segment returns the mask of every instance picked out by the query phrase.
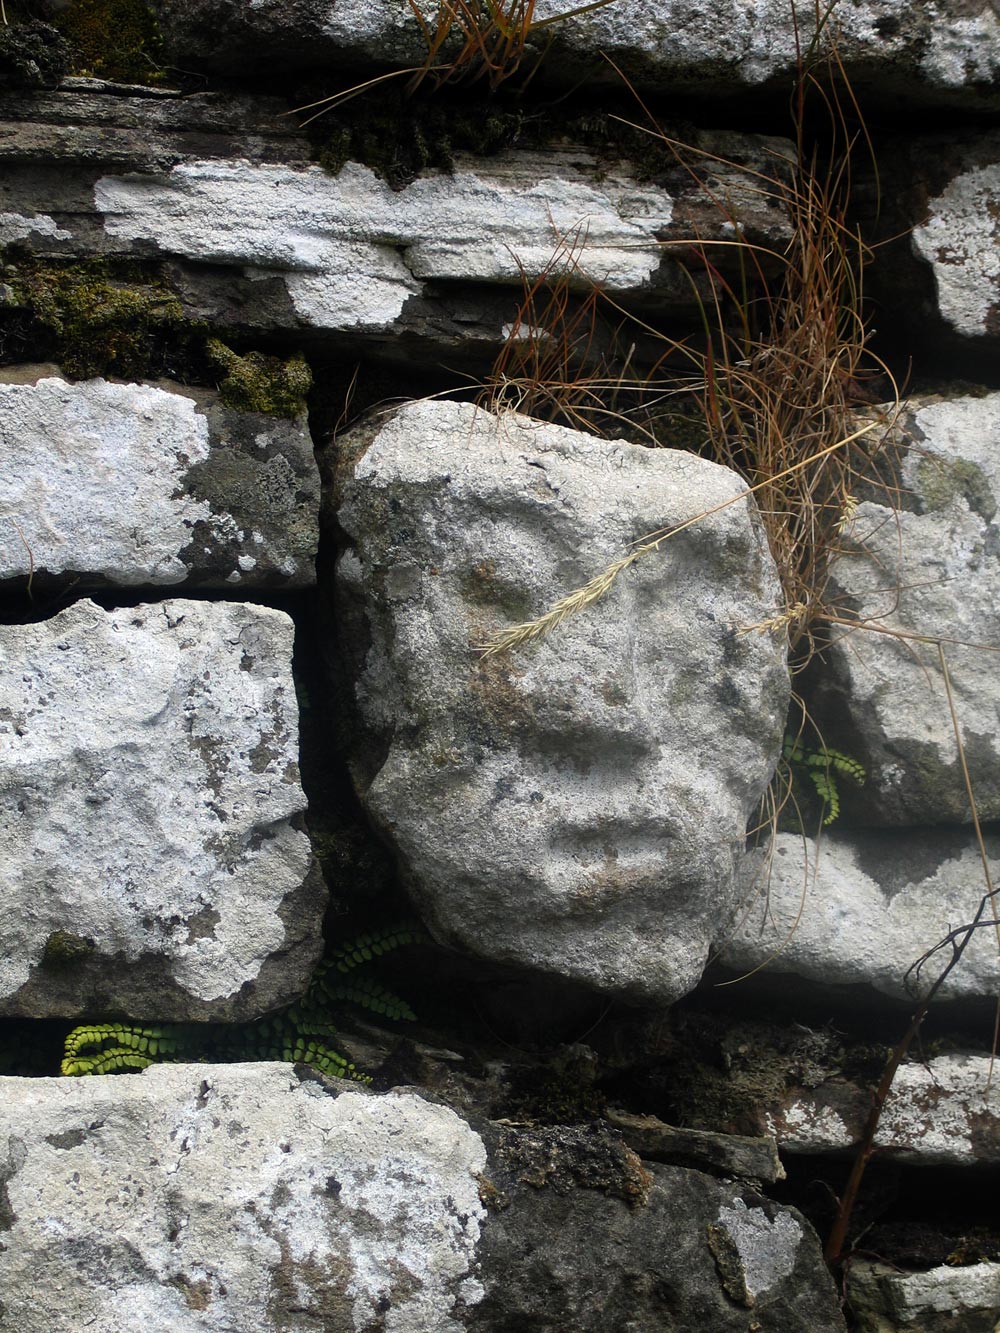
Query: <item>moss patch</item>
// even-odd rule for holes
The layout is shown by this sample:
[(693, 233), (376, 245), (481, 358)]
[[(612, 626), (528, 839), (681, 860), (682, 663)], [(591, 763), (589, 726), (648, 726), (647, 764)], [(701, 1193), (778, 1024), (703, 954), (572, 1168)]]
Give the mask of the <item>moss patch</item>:
[(54, 17), (53, 23), (65, 37), (72, 51), (74, 73), (124, 82), (155, 84), (163, 81), (163, 41), (155, 18), (148, 5), (141, 0), (76, 0)]
[(518, 142), (525, 123), (524, 113), (496, 101), (471, 100), (444, 95), (405, 97), (402, 89), (383, 89), (368, 97), (362, 96), (320, 117), (310, 126), (318, 162), (335, 176), (349, 159), (367, 165), (396, 191), (404, 188), (427, 168), (451, 172), (455, 152), (470, 152), (484, 158), (498, 154)]
[(85, 938), (64, 930), (56, 930), (49, 935), (45, 944), (42, 957), (42, 965), (46, 967), (63, 967), (70, 966), (91, 955), (95, 949), (94, 940)]
[(312, 386), (312, 376), (305, 359), (299, 354), (286, 360), (252, 351), (241, 356), (215, 338), (207, 343), (207, 352), (212, 363), (226, 373), (219, 385), (220, 396), (227, 406), (237, 411), (258, 413), (285, 418), (294, 418), (305, 412), (307, 396)]
[(163, 374), (177, 375), (178, 363), (183, 364), (190, 354), (190, 338), (197, 328), (185, 319), (180, 301), (160, 277), (138, 271), (113, 273), (103, 261), (59, 262), (29, 259), (5, 267), (4, 276), (13, 293), (14, 302), (28, 318), (21, 338), (37, 359), (57, 361), (68, 377), (77, 379), (105, 375), (135, 379)]
[(39, 21), (29, 20), (21, 23), (12, 22), (0, 28), (0, 91), (55, 88), (69, 70), (71, 63), (71, 50), (64, 38), (54, 27)]

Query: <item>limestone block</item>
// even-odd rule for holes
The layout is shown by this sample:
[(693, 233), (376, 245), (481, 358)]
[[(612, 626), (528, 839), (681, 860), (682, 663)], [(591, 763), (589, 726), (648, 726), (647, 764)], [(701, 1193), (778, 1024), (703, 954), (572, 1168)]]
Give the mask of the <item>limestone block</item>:
[(231, 411), (210, 391), (186, 392), (176, 387), (112, 383), (99, 379), (72, 384), (55, 375), (35, 374), (29, 369), (0, 375), (0, 579), (54, 576), (91, 586), (107, 583), (119, 585), (297, 586), (314, 582), (318, 531), (319, 479), (306, 422)]
[(369, 1333), (389, 1328), (401, 1333), (459, 1333), (465, 1325), (453, 1315), (457, 1301), (473, 1304), (482, 1292), (471, 1271), (483, 1213), (476, 1176), (486, 1164), (482, 1141), (455, 1113), (406, 1092), (375, 1097), (349, 1085), (332, 1095), (316, 1082), (301, 1081), (287, 1064), (157, 1066), (138, 1076), (0, 1080), (0, 1216), (4, 1239), (0, 1260), (4, 1324), (27, 1333), (75, 1333), (84, 1328), (129, 1333), (138, 1326), (152, 1330), (265, 1331), (313, 1327)]
[[(988, 1056), (955, 1054), (900, 1066), (881, 1117), (874, 1143), (881, 1157), (923, 1165), (965, 1166), (974, 1164), (995, 1165), (1000, 1161), (1000, 1093), (991, 1081), (991, 1062)], [(860, 1142), (870, 1108), (872, 1089), (836, 1078), (813, 1090), (790, 1092), (766, 1113), (766, 1124), (783, 1151), (798, 1153), (844, 1152)]]
[[(642, 85), (675, 92), (686, 84), (702, 93), (751, 87), (794, 74), (798, 49), (808, 45), (814, 22), (813, 8), (780, 0), (617, 0), (613, 4), (539, 31), (525, 59), (529, 70), (548, 39), (555, 39), (539, 79), (568, 80), (586, 71), (591, 79), (611, 81), (613, 75), (602, 53)], [(293, 0), (153, 0), (173, 58), (231, 74), (257, 69), (337, 68), (337, 61), (377, 60), (405, 66), (419, 65), (428, 51), (412, 9), (393, 0)], [(986, 0), (862, 0), (837, 7), (832, 20), (839, 53), (857, 81), (867, 78), (879, 92), (942, 101), (984, 101), (995, 88), (1000, 68), (1000, 19)], [(565, 0), (538, 0), (533, 17), (540, 22), (576, 7)], [(433, 29), (438, 7), (428, 0), (420, 5)], [(358, 81), (345, 72), (346, 86)], [(445, 54), (458, 49), (454, 39)]]
[(890, 1265), (856, 1258), (850, 1265), (847, 1281), (849, 1302), (861, 1333), (895, 1333), (899, 1330), (910, 1330), (914, 1333), (994, 1333), (1000, 1313), (1000, 1264), (987, 1262), (957, 1267), (943, 1266), (920, 1272), (906, 1272)]
[(162, 252), (201, 262), (250, 268), (260, 279), (281, 273), (297, 315), (305, 325), (323, 329), (379, 330), (400, 318), (404, 305), (434, 279), (521, 285), (522, 271), (535, 276), (550, 265), (562, 237), (580, 231), (579, 269), (616, 293), (649, 285), (661, 263), (660, 235), (671, 221), (675, 198), (660, 186), (640, 184), (612, 171), (598, 182), (568, 156), (564, 163), (526, 155), (499, 166), (469, 167), (449, 175), (424, 175), (397, 192), (365, 165), (349, 161), (335, 177), (316, 166), (300, 169), (220, 159), (184, 162), (163, 175), (102, 176), (95, 188), (95, 206), (112, 241), (124, 246), (154, 246)]
[(848, 808), (862, 821), (889, 824), (968, 822), (971, 817), (938, 651), (933, 643), (919, 642), (913, 636), (943, 637), (956, 710), (980, 818), (1000, 818), (1000, 604), (1000, 555), (995, 522), (1000, 492), (1000, 393), (949, 399), (913, 399), (900, 419), (898, 435), (900, 488), (898, 513), (876, 497), (862, 504), (845, 534), (846, 555), (833, 566), (832, 600), (841, 599), (859, 617), (873, 621), (874, 631), (848, 634), (828, 652), (820, 693), (830, 743), (857, 756), (869, 769), (862, 799)]
[(297, 712), (291, 675), (292, 623), (284, 613), (248, 604), (169, 600), (108, 612), (82, 600), (44, 623), (0, 627), (0, 882), (4, 896), (5, 945), (0, 963), (0, 1012), (33, 1017), (123, 1015), (138, 1019), (248, 1019), (301, 995), (317, 957), (326, 893), (313, 872), (309, 839), (291, 821), (306, 806), (297, 768)]
[[(773, 973), (791, 973), (831, 987), (863, 985), (885, 995), (908, 1000), (924, 992), (950, 957), (949, 949), (929, 960), (909, 990), (903, 980), (909, 968), (951, 930), (973, 920), (986, 886), (978, 849), (972, 830), (931, 828), (917, 831), (825, 832), (820, 844), (788, 833), (778, 834), (769, 877), (761, 860), (753, 871), (747, 863), (744, 898), (735, 925), (724, 936), (721, 957), (726, 966), (742, 973), (766, 964)], [(976, 931), (962, 959), (939, 993), (942, 998), (992, 998), (1000, 984), (1000, 961), (988, 908), (984, 928)], [(986, 841), (993, 884), (1000, 882), (1000, 840), (988, 833)]]
[[(771, 774), (783, 726), (789, 691), (783, 645), (766, 632), (740, 632), (774, 616), (781, 593), (755, 510), (735, 473), (682, 451), (608, 442), (511, 414), (495, 417), (468, 404), (423, 401), (364, 428), (342, 443), (354, 470), (343, 478), (339, 523), (349, 542), (338, 567), (345, 641), (368, 741), (354, 753), (356, 778), (369, 813), (395, 850), (420, 909), (442, 939), (491, 958), (544, 970), (634, 998), (666, 1003), (696, 985), (720, 917), (730, 906), (748, 818)], [(537, 615), (621, 557), (639, 537), (734, 500), (630, 568), (601, 602), (565, 622), (549, 638), (511, 656), (480, 660), (475, 649), (492, 631)]]

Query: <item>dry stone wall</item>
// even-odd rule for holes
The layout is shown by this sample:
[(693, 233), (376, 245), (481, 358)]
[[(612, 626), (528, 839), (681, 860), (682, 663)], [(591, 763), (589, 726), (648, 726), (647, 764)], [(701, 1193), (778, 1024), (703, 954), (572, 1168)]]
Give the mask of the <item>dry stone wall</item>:
[[(0, 1327), (306, 1330), (767, 1330), (971, 1333), (1000, 1319), (1000, 1237), (987, 1209), (1000, 1156), (986, 1014), (1000, 980), (990, 886), (1000, 883), (999, 484), (1000, 469), (1000, 15), (987, 0), (839, 0), (816, 32), (816, 7), (783, 0), (614, 0), (563, 19), (558, 0), (538, 0), (522, 59), (477, 72), (453, 12), (402, 0), (9, 0), (0, 9), (0, 847), (5, 925), (0, 971)], [(698, 368), (710, 416), (726, 412), (725, 366), (700, 358), (714, 318), (749, 351), (804, 228), (790, 193), (831, 147), (829, 115), (787, 113), (803, 52), (832, 51), (857, 148), (841, 230), (873, 245), (871, 269), (838, 329), (877, 324), (878, 376), (832, 361), (860, 441), (875, 424), (889, 446), (841, 513), (820, 596), (834, 622), (809, 669), (791, 679), (786, 598), (750, 437), (731, 427), (725, 465), (708, 457), (706, 421), (661, 380), (664, 347)], [(930, 1058), (902, 1064), (875, 1140), (879, 1166), (848, 1233), (889, 1263), (851, 1261), (846, 1313), (816, 1237), (831, 1220), (806, 1179), (839, 1193), (888, 1050), (978, 910), (979, 923), (934, 1004)], [(345, 1004), (344, 974), (400, 915), (428, 934), (402, 978), (419, 990), (417, 1035), (314, 1010), (317, 992)], [(59, 1079), (46, 1044), (95, 1024), (113, 1025), (121, 1073)], [(484, 658), (489, 636), (536, 618), (611, 571), (545, 638)], [(371, 1088), (330, 1080), (308, 1065), (309, 1041), (337, 1042), (376, 1080)], [(794, 796), (772, 841), (759, 835), (761, 801), (786, 783)], [(223, 1063), (160, 1063), (201, 1048), (215, 1039)], [(260, 1062), (262, 1043), (292, 1031), (283, 1062)], [(355, 928), (370, 936), (348, 963), (335, 950)], [(441, 19), (443, 42), (426, 70), (427, 33)]]

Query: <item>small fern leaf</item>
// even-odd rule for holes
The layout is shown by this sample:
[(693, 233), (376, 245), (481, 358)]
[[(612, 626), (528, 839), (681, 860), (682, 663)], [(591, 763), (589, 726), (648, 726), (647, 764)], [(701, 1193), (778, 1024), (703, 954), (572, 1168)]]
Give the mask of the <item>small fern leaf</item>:
[(65, 1057), (61, 1064), (61, 1074), (80, 1076), (112, 1074), (139, 1071), (154, 1063), (154, 1057), (125, 1047), (114, 1046), (89, 1056)]
[(345, 973), (375, 958), (407, 945), (426, 942), (428, 938), (422, 930), (402, 924), (397, 924), (379, 931), (361, 935), (348, 944), (334, 949), (328, 962), (322, 966), (327, 969), (334, 968), (340, 972)]
[(823, 821), (824, 827), (832, 824), (838, 817), (840, 813), (840, 796), (833, 774), (829, 768), (810, 767), (807, 771), (826, 809)]
[(863, 786), (867, 777), (867, 773), (863, 765), (852, 757), (836, 750), (828, 749), (826, 753), (830, 766), (843, 776), (850, 778), (859, 786)]
[(321, 984), (325, 996), (331, 1004), (348, 1003), (393, 1020), (415, 1021), (416, 1015), (406, 1002), (375, 980), (368, 977), (360, 977), (342, 981), (336, 974), (325, 978)]

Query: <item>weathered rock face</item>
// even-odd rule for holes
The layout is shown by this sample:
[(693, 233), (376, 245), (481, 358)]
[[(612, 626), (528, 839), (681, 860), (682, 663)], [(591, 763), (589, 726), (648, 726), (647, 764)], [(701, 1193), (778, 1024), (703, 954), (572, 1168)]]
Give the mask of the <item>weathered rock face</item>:
[(0, 548), (0, 580), (21, 576), (67, 575), (84, 584), (152, 585), (185, 583), (221, 586), (291, 586), (312, 583), (318, 534), (319, 480), (306, 423), (228, 410), (211, 391), (185, 393), (159, 386), (109, 383), (101, 379), (76, 384), (29, 369), (0, 372), (0, 448), (7, 463), (0, 481), (0, 523), (7, 530)]
[(1000, 568), (995, 518), (1000, 497), (1000, 394), (944, 400), (916, 399), (901, 417), (899, 429), (901, 504), (897, 512), (877, 499), (861, 504), (846, 537), (847, 555), (834, 565), (834, 597), (842, 597), (859, 617), (873, 621), (874, 631), (851, 634), (831, 650), (819, 694), (833, 721), (824, 729), (829, 738), (862, 759), (869, 772), (863, 799), (852, 812), (863, 821), (890, 825), (970, 821), (971, 815), (937, 648), (911, 636), (943, 637), (973, 790), (981, 819), (1000, 818), (1000, 654), (1000, 612), (996, 597)]
[[(994, 1165), (1000, 1161), (1000, 1099), (990, 1086), (990, 1058), (983, 1056), (949, 1054), (921, 1063), (903, 1064), (897, 1073), (874, 1140), (881, 1158), (927, 1165), (968, 1166), (978, 1163)], [(767, 1124), (783, 1151), (797, 1153), (842, 1152), (860, 1143), (871, 1104), (871, 1089), (843, 1079), (830, 1081), (814, 1091), (791, 1094), (768, 1114)]]
[(495, 1333), (527, 1326), (659, 1333), (666, 1327), (742, 1332), (751, 1318), (764, 1333), (839, 1333), (845, 1326), (814, 1235), (800, 1216), (745, 1186), (676, 1167), (646, 1166), (607, 1129), (582, 1126), (535, 1130), (485, 1123), (481, 1137), (455, 1113), (402, 1089), (382, 1096), (303, 1079), (288, 1064), (158, 1066), (127, 1078), (0, 1080), (0, 1205), (4, 1320), (28, 1333), (71, 1333), (91, 1323), (110, 1333), (133, 1328), (138, 1317), (151, 1328), (289, 1330), (308, 1326), (406, 1333)]
[[(762, 862), (746, 875), (745, 897), (734, 933), (726, 935), (721, 957), (727, 966), (744, 973), (770, 960), (771, 971), (792, 973), (833, 987), (859, 984), (904, 1000), (926, 991), (950, 957), (950, 949), (933, 957), (910, 981), (916, 991), (906, 989), (907, 970), (953, 929), (973, 919), (986, 888), (978, 848), (972, 830), (929, 829), (918, 831), (826, 832), (820, 844), (791, 834), (778, 834), (768, 883)], [(996, 938), (990, 929), (977, 929), (961, 960), (940, 991), (941, 998), (993, 997), (1000, 979)], [(986, 835), (994, 884), (1000, 868), (1000, 840)]]
[(831, 1333), (845, 1328), (833, 1283), (824, 1269), (814, 1232), (794, 1210), (776, 1205), (749, 1187), (680, 1168), (645, 1163), (586, 1128), (520, 1131), (491, 1126), (484, 1129), (490, 1157), (488, 1183), (500, 1196), (485, 1226), (479, 1253), (485, 1297), (470, 1313), (469, 1329), (479, 1333), (535, 1327), (593, 1333), (628, 1329), (640, 1333), (702, 1329), (722, 1333), (756, 1327), (764, 1333)]
[[(549, 79), (578, 77), (582, 71), (609, 82), (611, 75), (601, 58), (603, 52), (641, 85), (673, 91), (686, 84), (694, 93), (746, 87), (795, 72), (797, 51), (808, 44), (815, 17), (807, 4), (796, 12), (783, 0), (759, 0), (752, 4), (723, 0), (707, 5), (696, 0), (620, 0), (613, 4), (537, 33), (537, 50), (551, 37), (556, 43), (544, 70)], [(175, 58), (228, 74), (271, 61), (288, 71), (358, 57), (419, 66), (427, 52), (414, 11), (391, 0), (329, 4), (328, 0), (263, 0), (248, 7), (240, 0), (155, 0), (154, 5)], [(869, 0), (838, 8), (834, 18), (841, 55), (858, 81), (880, 74), (883, 92), (912, 93), (915, 84), (925, 101), (986, 101), (1000, 71), (1000, 21), (989, 3), (963, 0)], [(538, 0), (535, 20), (547, 19), (574, 7), (559, 0)], [(433, 30), (436, 6), (423, 4)]]
[(921, 1272), (906, 1273), (887, 1265), (860, 1259), (852, 1262), (848, 1279), (849, 1297), (860, 1333), (894, 1333), (900, 1329), (923, 1333), (994, 1333), (1000, 1302), (1000, 1264), (987, 1262), (959, 1267), (944, 1266)]
[(172, 600), (108, 613), (84, 600), (39, 625), (0, 628), (0, 724), (5, 772), (0, 787), (0, 860), (5, 899), (6, 943), (0, 967), (0, 1012), (35, 1017), (94, 1017), (103, 1012), (154, 1019), (246, 1019), (298, 997), (318, 956), (325, 890), (312, 874), (309, 839), (290, 822), (305, 806), (297, 765), (297, 712), (290, 670), (293, 625), (283, 613), (252, 605)]
[(358, 703), (371, 740), (354, 758), (365, 806), (398, 854), (414, 895), (439, 935), (477, 953), (553, 972), (633, 997), (669, 1001), (691, 989), (700, 975), (720, 914), (731, 901), (747, 820), (771, 774), (789, 695), (782, 648), (770, 635), (738, 632), (772, 617), (778, 593), (773, 565), (752, 509), (740, 498), (630, 568), (601, 603), (566, 621), (550, 638), (513, 657), (479, 660), (475, 650), (494, 630), (538, 614), (622, 556), (642, 536), (742, 495), (736, 475), (687, 453), (610, 443), (508, 414), (497, 418), (468, 405), (428, 402), (412, 404), (343, 445), (347, 453), (368, 446), (345, 481), (338, 519), (350, 543), (338, 566)]
[(28, 1333), (71, 1333), (88, 1326), (115, 1333), (136, 1328), (208, 1330), (395, 1329), (402, 1333), (459, 1333), (456, 1304), (474, 1303), (482, 1293), (472, 1269), (483, 1216), (476, 1179), (487, 1163), (481, 1139), (454, 1113), (407, 1093), (376, 1097), (346, 1085), (335, 1097), (316, 1083), (300, 1081), (287, 1064), (155, 1066), (140, 1076), (78, 1080), (0, 1080), (5, 1158), (0, 1170), (4, 1247), (0, 1257), (4, 1323)]
[(947, 155), (948, 171), (944, 180), (927, 189), (921, 217), (911, 236), (914, 253), (931, 265), (936, 288), (938, 312), (947, 325), (960, 336), (975, 339), (1000, 336), (1000, 261), (997, 256), (1000, 230), (997, 214), (1000, 200), (1000, 136), (993, 134), (974, 137)]
[[(428, 169), (396, 190), (368, 165), (348, 160), (336, 175), (309, 161), (312, 145), (275, 99), (114, 95), (76, 88), (25, 99), (0, 98), (0, 245), (15, 242), (40, 260), (61, 261), (99, 253), (110, 261), (169, 260), (171, 286), (190, 317), (245, 333), (298, 330), (314, 340), (349, 333), (376, 340), (417, 334), (424, 343), (468, 348), (477, 338), (496, 347), (522, 293), (522, 273), (534, 278), (560, 257), (562, 241), (574, 243), (580, 289), (589, 278), (616, 293), (694, 310), (691, 282), (678, 263), (692, 237), (730, 242), (735, 224), (761, 244), (784, 248), (789, 226), (781, 201), (760, 191), (757, 173), (781, 176), (793, 151), (787, 140), (716, 132), (698, 135), (687, 171), (664, 149), (661, 171), (564, 141), (538, 150), (513, 150), (483, 159), (449, 150), (450, 170)], [(698, 179), (726, 196), (727, 212), (720, 211)], [(6, 302), (16, 305), (20, 289), (15, 273)]]

